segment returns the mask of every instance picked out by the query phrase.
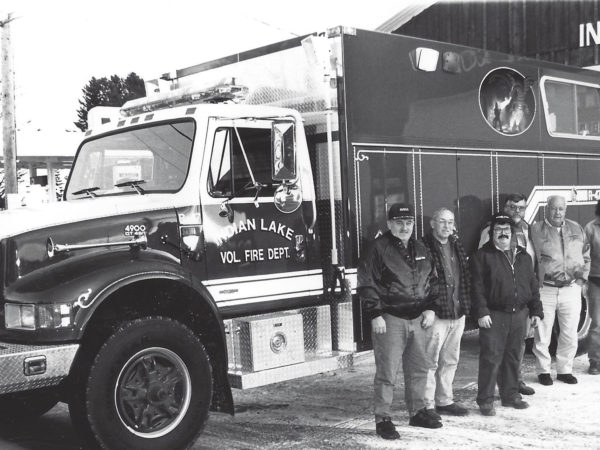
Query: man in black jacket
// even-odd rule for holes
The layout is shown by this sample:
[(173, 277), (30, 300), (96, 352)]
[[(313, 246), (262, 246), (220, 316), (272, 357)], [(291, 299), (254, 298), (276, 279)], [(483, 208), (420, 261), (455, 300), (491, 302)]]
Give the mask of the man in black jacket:
[(502, 212), (493, 215), (490, 227), (490, 241), (475, 253), (471, 261), (473, 306), (480, 328), (479, 332), (480, 348), (477, 402), (483, 415), (496, 415), (493, 403), (495, 385), (498, 384), (502, 405), (522, 409), (530, 406), (520, 398), (518, 380), (520, 345), (525, 336), (527, 315), (531, 317), (531, 326), (536, 327), (543, 316), (538, 284), (531, 258), (523, 247), (511, 245), (512, 228), (515, 224), (509, 216)]
[(431, 256), (426, 247), (412, 236), (414, 225), (414, 213), (410, 205), (396, 203), (389, 208), (387, 225), (390, 230), (377, 238), (361, 260), (358, 271), (358, 290), (365, 314), (371, 319), (372, 337), (376, 368), (374, 383), (374, 409), (377, 434), (386, 439), (398, 439), (399, 435), (391, 419), (391, 408), (396, 375), (404, 359), (405, 397), (410, 416), (409, 425), (430, 428), (440, 428), (442, 424), (432, 405), (426, 403), (425, 393), (428, 378), (433, 377), (436, 365), (435, 356), (435, 344), (431, 337), (431, 327), (435, 319), (435, 306), (437, 294), (437, 280)]

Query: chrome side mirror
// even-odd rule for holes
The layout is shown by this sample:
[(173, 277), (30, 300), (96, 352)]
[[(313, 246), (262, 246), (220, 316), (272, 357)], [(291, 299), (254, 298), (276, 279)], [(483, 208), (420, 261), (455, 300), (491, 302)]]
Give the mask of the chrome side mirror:
[(292, 180), (296, 178), (296, 153), (295, 130), (294, 122), (290, 121), (274, 121), (272, 127), (271, 139), (272, 167), (272, 180), (279, 181)]
[(297, 210), (302, 205), (302, 192), (296, 183), (285, 183), (285, 182), (277, 188), (274, 195), (274, 204), (279, 211), (283, 213), (291, 213)]

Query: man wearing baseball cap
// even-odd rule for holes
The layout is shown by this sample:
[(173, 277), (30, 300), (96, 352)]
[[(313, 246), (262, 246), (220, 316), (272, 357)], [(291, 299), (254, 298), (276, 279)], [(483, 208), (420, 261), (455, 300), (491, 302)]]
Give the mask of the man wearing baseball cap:
[(477, 402), (483, 415), (490, 416), (496, 415), (493, 404), (495, 387), (498, 383), (502, 406), (520, 409), (526, 408), (530, 405), (523, 401), (519, 392), (519, 364), (521, 343), (525, 337), (527, 316), (531, 316), (531, 326), (536, 328), (543, 315), (538, 284), (531, 257), (521, 245), (511, 246), (511, 239), (514, 223), (511, 217), (503, 212), (499, 212), (492, 217), (490, 228), (490, 240), (474, 254), (471, 260), (473, 311), (478, 320), (480, 347)]
[(358, 290), (365, 314), (371, 319), (372, 337), (376, 368), (374, 383), (374, 410), (377, 434), (386, 439), (398, 439), (399, 435), (391, 419), (391, 407), (396, 376), (404, 358), (408, 363), (403, 369), (405, 380), (405, 398), (410, 416), (409, 425), (430, 428), (442, 427), (440, 417), (426, 399), (427, 379), (435, 376), (436, 362), (431, 327), (435, 319), (435, 306), (437, 298), (437, 279), (434, 265), (430, 254), (426, 247), (412, 236), (415, 218), (412, 206), (404, 203), (396, 203), (389, 208), (387, 225), (389, 230), (375, 240), (361, 260), (358, 271)]

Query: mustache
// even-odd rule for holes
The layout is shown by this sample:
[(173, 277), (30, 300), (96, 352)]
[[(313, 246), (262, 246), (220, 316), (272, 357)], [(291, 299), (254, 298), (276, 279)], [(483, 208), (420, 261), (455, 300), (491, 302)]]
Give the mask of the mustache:
[(509, 238), (509, 236), (504, 234), (498, 236), (499, 239), (504, 238)]

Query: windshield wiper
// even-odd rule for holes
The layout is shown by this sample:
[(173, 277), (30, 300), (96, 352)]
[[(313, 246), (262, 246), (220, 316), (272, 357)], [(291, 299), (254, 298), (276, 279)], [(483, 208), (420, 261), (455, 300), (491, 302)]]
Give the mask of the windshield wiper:
[(92, 198), (97, 198), (97, 194), (93, 193), (101, 188), (98, 187), (89, 187), (91, 188), (86, 188), (73, 192), (72, 195), (76, 195), (87, 194), (88, 196)]
[(119, 188), (127, 186), (131, 187), (136, 190), (136, 192), (140, 195), (145, 195), (145, 191), (138, 185), (145, 183), (145, 180), (129, 180), (131, 181), (127, 181), (115, 184), (114, 186)]

